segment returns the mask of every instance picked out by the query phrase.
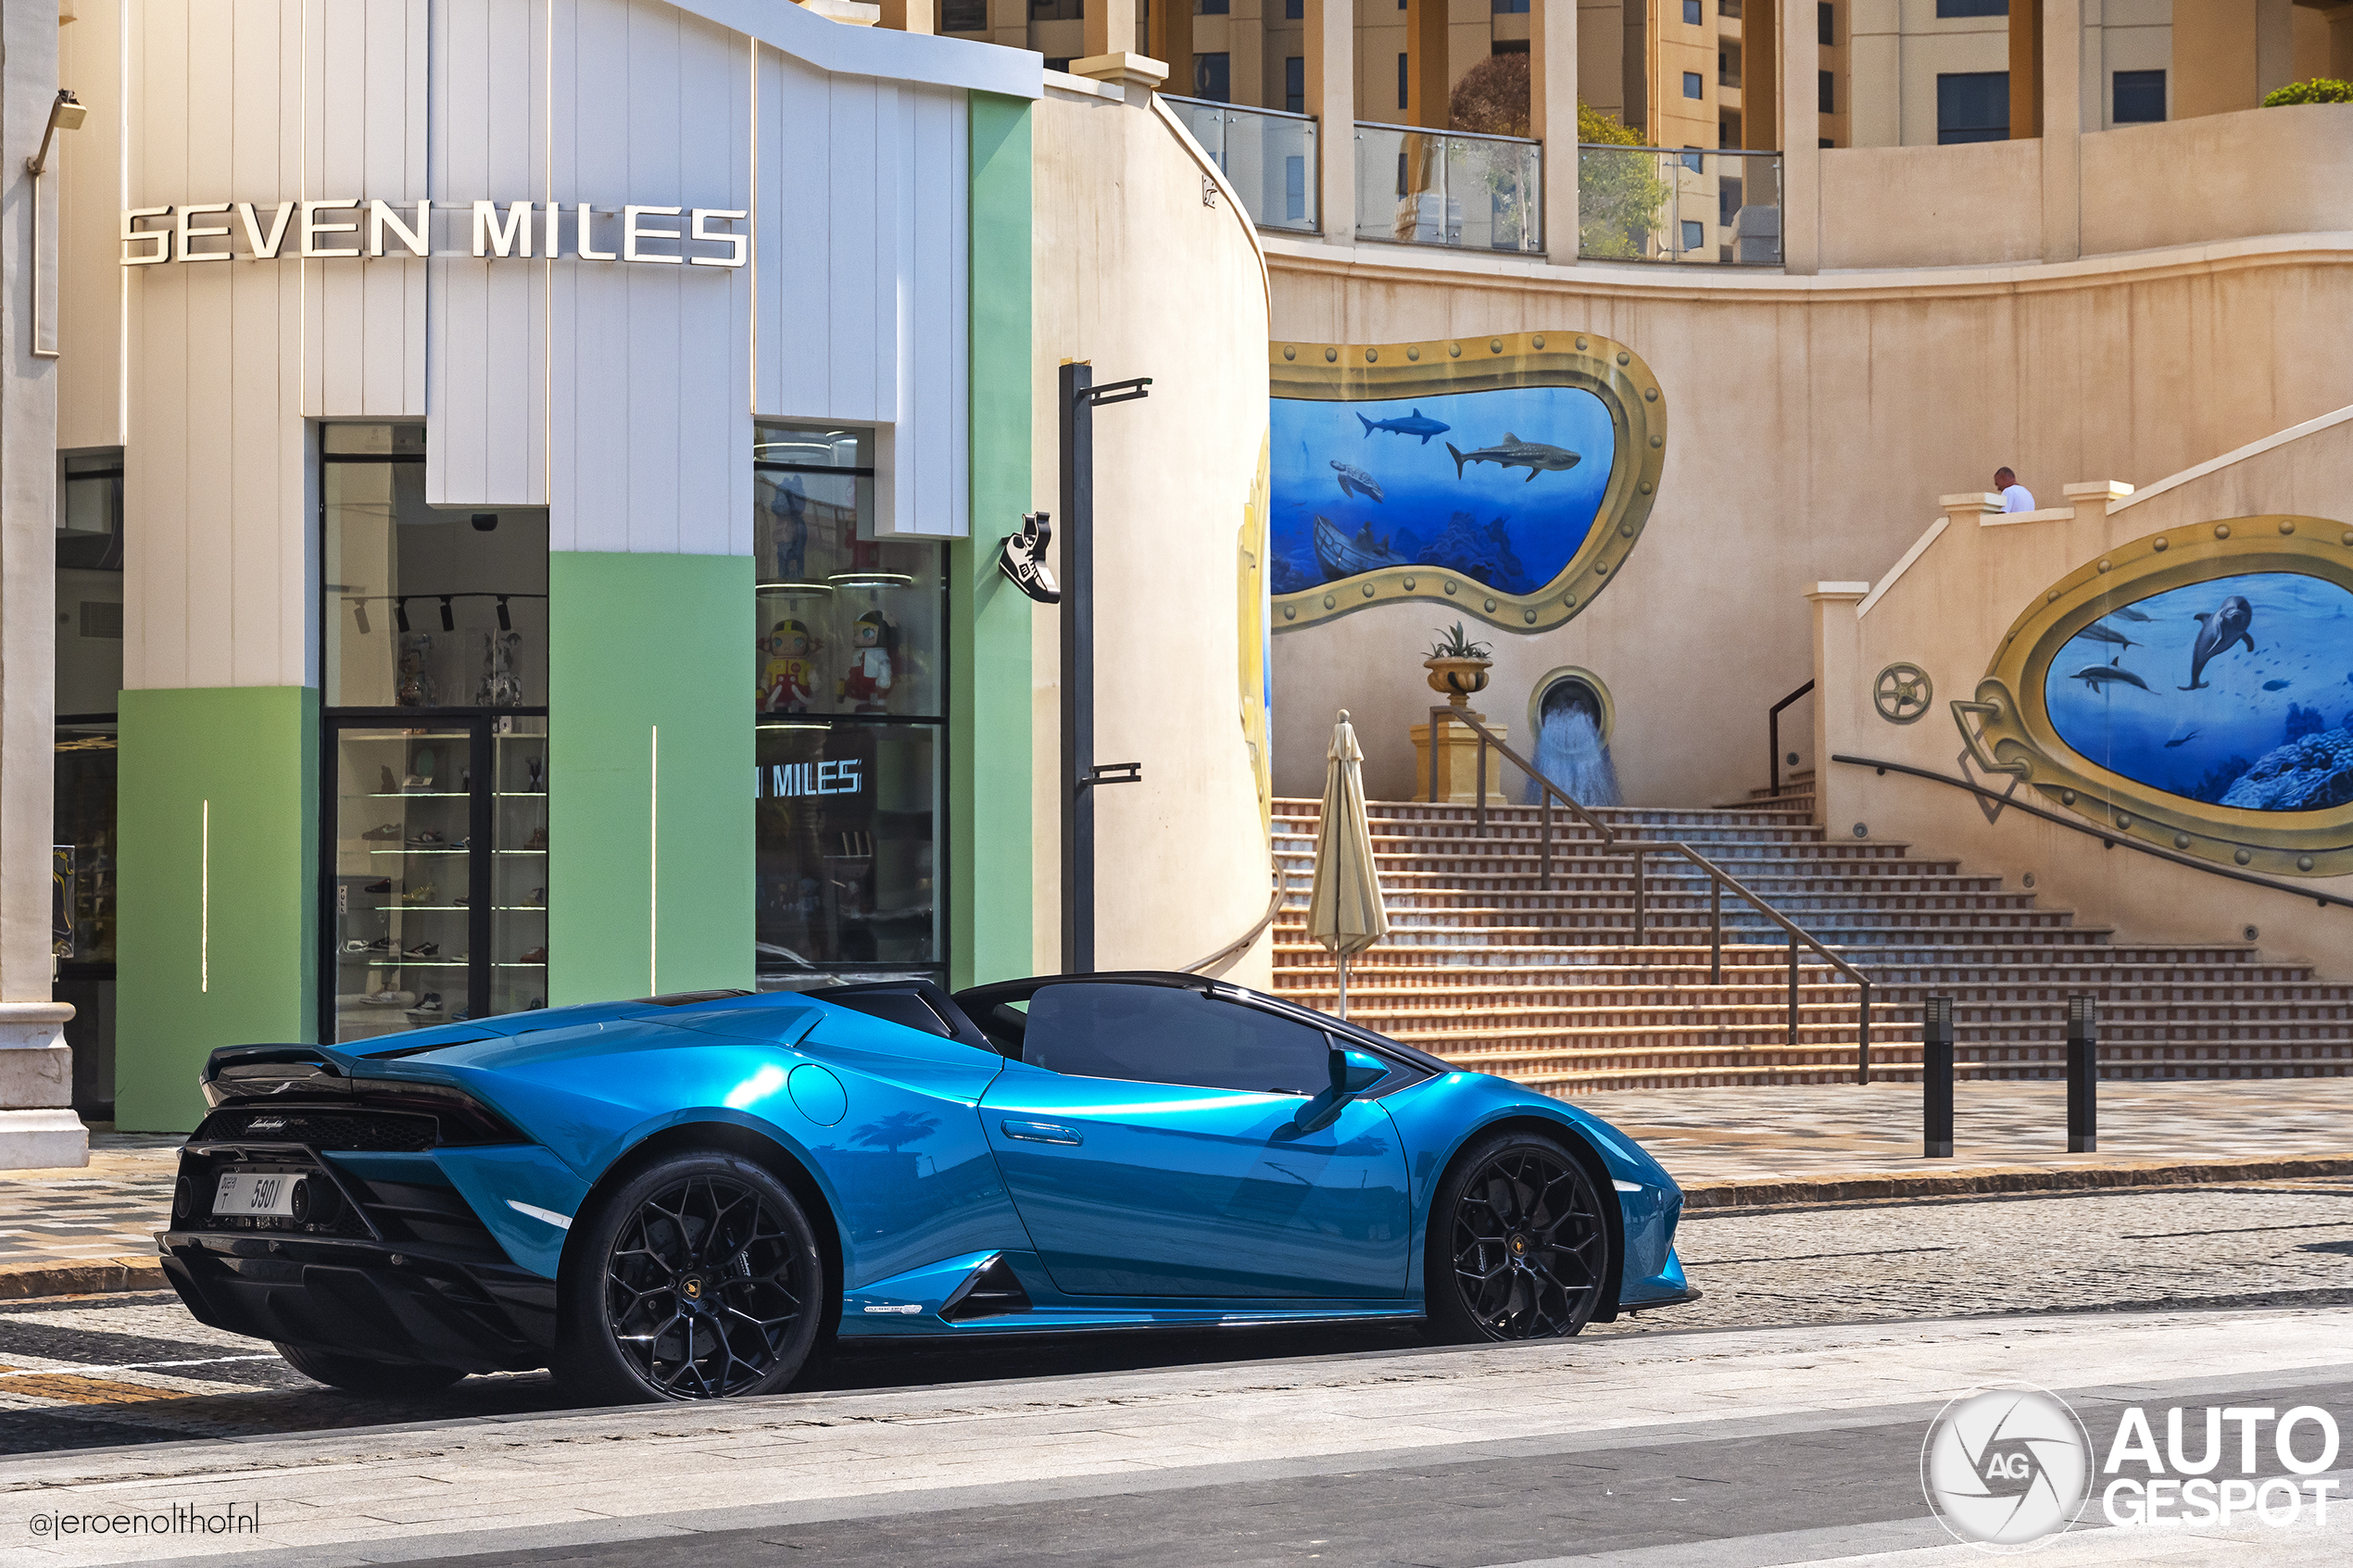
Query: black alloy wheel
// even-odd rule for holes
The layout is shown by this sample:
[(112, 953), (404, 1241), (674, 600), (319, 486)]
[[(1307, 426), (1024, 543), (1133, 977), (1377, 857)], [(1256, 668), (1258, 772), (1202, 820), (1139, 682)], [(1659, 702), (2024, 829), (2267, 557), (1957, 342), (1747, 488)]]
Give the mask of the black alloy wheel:
[(1461, 1342), (1526, 1340), (1576, 1335), (1598, 1307), (1610, 1265), (1610, 1238), (1592, 1181), (1580, 1161), (1560, 1143), (1541, 1135), (1506, 1133), (1480, 1143), (1461, 1156), (1440, 1188), (1430, 1219), (1426, 1279), (1428, 1322), (1438, 1336)]
[(787, 1386), (808, 1360), (824, 1317), (824, 1270), (810, 1223), (790, 1192), (769, 1172), (749, 1160), (719, 1152), (670, 1156), (637, 1174), (598, 1205), (565, 1269), (557, 1375), (574, 1395), (603, 1403), (709, 1399), (777, 1392)]

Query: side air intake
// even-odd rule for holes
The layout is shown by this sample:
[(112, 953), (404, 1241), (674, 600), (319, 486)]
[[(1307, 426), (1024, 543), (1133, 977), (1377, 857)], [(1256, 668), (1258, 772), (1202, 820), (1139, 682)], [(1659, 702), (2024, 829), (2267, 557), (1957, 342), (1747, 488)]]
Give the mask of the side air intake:
[(1001, 1253), (988, 1259), (963, 1280), (939, 1310), (940, 1319), (955, 1322), (1028, 1311), (1033, 1304), (1014, 1272)]

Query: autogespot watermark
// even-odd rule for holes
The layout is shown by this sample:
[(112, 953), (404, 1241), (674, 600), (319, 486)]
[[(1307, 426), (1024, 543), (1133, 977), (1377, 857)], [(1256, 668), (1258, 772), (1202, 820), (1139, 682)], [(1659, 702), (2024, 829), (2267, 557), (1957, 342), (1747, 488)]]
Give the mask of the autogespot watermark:
[(31, 1515), (29, 1529), (35, 1537), (51, 1538), (81, 1535), (175, 1537), (258, 1534), (260, 1528), (258, 1503), (223, 1503), (209, 1507), (176, 1504), (165, 1509), (89, 1513), (48, 1512)]
[[(2072, 1409), (2056, 1394), (2030, 1385), (2003, 1383), (1975, 1388), (1951, 1401), (1930, 1425), (1920, 1459), (1923, 1492), (1937, 1519), (1960, 1540), (1993, 1550), (2025, 1550), (2062, 1535), (2081, 1519), (2096, 1490), (2104, 1522), (2117, 1528), (2322, 1524), (2339, 1482), (2319, 1477), (2338, 1460), (2339, 1431), (2333, 1414), (2319, 1406), (2171, 1407), (2153, 1419), (2143, 1406), (2125, 1407), (2104, 1460), (2095, 1464), (2095, 1445)], [(2267, 1456), (2287, 1474), (2264, 1475)]]

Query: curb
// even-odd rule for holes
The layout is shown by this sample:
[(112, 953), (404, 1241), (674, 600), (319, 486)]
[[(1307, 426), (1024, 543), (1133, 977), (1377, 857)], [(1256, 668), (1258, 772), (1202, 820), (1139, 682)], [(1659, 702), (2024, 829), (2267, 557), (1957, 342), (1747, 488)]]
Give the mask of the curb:
[(167, 1280), (156, 1257), (119, 1256), (84, 1260), (0, 1264), (0, 1300), (167, 1288)]
[(1686, 1211), (1996, 1195), (2071, 1192), (2353, 1175), (2353, 1155), (2213, 1162), (2133, 1161), (2066, 1167), (1992, 1166), (1865, 1175), (1831, 1174), (1757, 1181), (1725, 1180), (1693, 1182), (1683, 1186)]

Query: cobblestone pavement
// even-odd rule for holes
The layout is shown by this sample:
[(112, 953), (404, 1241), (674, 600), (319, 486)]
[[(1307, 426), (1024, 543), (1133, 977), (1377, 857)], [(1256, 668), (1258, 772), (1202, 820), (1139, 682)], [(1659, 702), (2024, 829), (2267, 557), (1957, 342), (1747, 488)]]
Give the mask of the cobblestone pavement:
[(2068, 1155), (2064, 1082), (1962, 1082), (1956, 1085), (1955, 1159), (1931, 1160), (1921, 1158), (1920, 1086), (1917, 1084), (1614, 1092), (1582, 1097), (1575, 1102), (1635, 1137), (1680, 1182), (1763, 1179), (1796, 1175), (1924, 1171), (1996, 1164), (2058, 1168), (2123, 1161), (2191, 1160), (2247, 1160), (2302, 1155), (2353, 1155), (2353, 1078), (2104, 1083), (2099, 1085), (2097, 1154)]
[(179, 1137), (94, 1135), (91, 1162), (87, 1167), (44, 1171), (0, 1171), (0, 1266), (129, 1256), (152, 1257), (155, 1252), (154, 1232), (167, 1223)]

